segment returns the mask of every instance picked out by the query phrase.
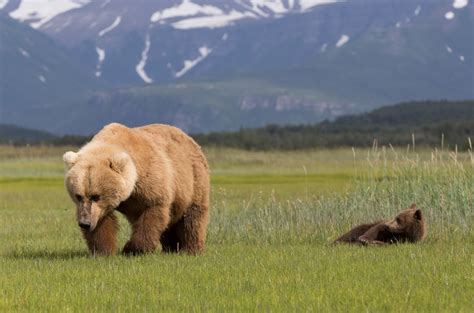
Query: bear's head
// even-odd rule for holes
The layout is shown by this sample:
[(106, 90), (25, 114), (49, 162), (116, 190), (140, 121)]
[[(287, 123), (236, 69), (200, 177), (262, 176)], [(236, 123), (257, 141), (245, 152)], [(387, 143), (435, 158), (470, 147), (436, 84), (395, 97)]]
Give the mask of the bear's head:
[(425, 233), (425, 221), (424, 216), (421, 210), (416, 207), (416, 204), (412, 204), (410, 207), (402, 211), (394, 218), (386, 222), (386, 226), (391, 233), (403, 235), (408, 241), (415, 242), (424, 239)]
[(80, 227), (87, 231), (93, 231), (104, 216), (110, 213), (119, 206), (119, 204), (129, 198), (135, 186), (137, 175), (135, 166), (133, 161), (129, 154), (119, 149), (101, 146), (95, 147), (86, 147), (77, 153), (70, 151), (64, 154), (63, 159), (67, 167), (65, 182), (66, 187), (70, 196), (77, 207), (77, 220)]

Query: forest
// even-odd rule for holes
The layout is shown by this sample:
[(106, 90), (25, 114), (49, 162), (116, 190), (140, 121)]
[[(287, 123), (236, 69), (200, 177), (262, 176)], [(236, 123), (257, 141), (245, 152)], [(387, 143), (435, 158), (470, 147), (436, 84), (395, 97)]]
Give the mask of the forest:
[[(332, 121), (327, 120), (316, 124), (288, 125), (279, 125), (273, 124), (260, 128), (242, 128), (237, 131), (190, 134), (201, 145), (209, 147), (226, 147), (250, 150), (293, 150), (317, 148), (356, 147), (365, 147), (373, 145), (374, 141), (381, 145), (405, 146), (414, 143), (419, 146), (440, 146), (465, 148), (469, 146), (469, 138), (474, 137), (474, 100), (458, 101), (431, 101), (409, 102), (379, 108), (367, 113), (341, 116)], [(69, 145), (79, 146), (90, 140), (91, 136), (81, 136), (73, 135), (57, 136), (46, 132), (26, 129), (10, 125), (0, 125), (0, 143), (13, 145), (42, 144), (58, 146)]]

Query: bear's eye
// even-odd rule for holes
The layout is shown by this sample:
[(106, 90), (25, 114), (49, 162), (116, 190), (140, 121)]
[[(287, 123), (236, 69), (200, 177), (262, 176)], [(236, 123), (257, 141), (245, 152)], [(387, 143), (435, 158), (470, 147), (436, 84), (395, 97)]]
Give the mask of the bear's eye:
[(90, 199), (91, 201), (96, 202), (100, 200), (100, 196), (96, 194), (92, 195), (91, 194)]
[(396, 221), (399, 225), (401, 222), (401, 218), (399, 217), (398, 218), (397, 216)]
[(77, 194), (76, 193), (75, 197), (79, 203), (80, 202), (82, 201), (82, 196)]

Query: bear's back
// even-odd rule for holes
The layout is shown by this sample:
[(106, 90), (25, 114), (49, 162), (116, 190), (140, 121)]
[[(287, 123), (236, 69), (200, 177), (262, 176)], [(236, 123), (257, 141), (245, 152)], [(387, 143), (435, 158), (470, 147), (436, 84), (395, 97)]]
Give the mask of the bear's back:
[(142, 127), (133, 128), (133, 130), (151, 135), (156, 140), (163, 140), (159, 144), (168, 143), (168, 144), (174, 142), (180, 144), (196, 144), (193, 139), (186, 134), (180, 129), (176, 127), (164, 124), (149, 124), (151, 125), (140, 126)]
[(150, 135), (161, 150), (165, 151), (169, 154), (173, 154), (177, 157), (188, 157), (202, 164), (208, 169), (208, 165), (200, 146), (188, 135), (180, 129), (176, 127), (164, 124), (150, 124), (142, 127), (134, 128), (138, 131), (146, 133)]
[(135, 145), (142, 146), (146, 143), (159, 149), (162, 151), (168, 152), (174, 148), (178, 148), (182, 152), (203, 155), (200, 146), (189, 136), (177, 127), (163, 124), (152, 124), (134, 128), (130, 128), (124, 125), (117, 123), (112, 123), (107, 125), (93, 137), (92, 141), (97, 143), (97, 141), (129, 147)]
[(205, 172), (209, 172), (209, 166), (200, 146), (189, 136), (177, 127), (163, 124), (152, 124), (134, 128), (130, 128), (118, 123), (112, 123), (107, 125), (98, 133), (94, 137), (91, 142), (99, 143), (101, 142), (119, 146), (128, 151), (134, 160), (140, 160), (147, 162), (153, 158), (156, 154), (165, 155), (175, 164), (175, 169), (183, 173), (199, 167)]

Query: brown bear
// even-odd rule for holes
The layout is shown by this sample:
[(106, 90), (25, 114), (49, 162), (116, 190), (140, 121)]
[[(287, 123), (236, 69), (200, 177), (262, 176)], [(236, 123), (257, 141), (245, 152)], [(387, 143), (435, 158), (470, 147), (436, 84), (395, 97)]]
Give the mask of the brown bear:
[(334, 243), (338, 243), (361, 244), (365, 245), (372, 244), (384, 245), (388, 244), (406, 242), (415, 242), (423, 240), (426, 234), (426, 223), (421, 210), (416, 208), (416, 204), (412, 204), (409, 208), (402, 211), (394, 218), (390, 220), (384, 220), (358, 226), (352, 229), (335, 240)]
[(160, 243), (163, 251), (171, 252), (186, 251), (192, 254), (200, 252), (204, 249), (208, 217), (210, 185), (208, 164), (204, 155), (197, 143), (178, 128), (166, 125), (157, 124), (134, 128), (129, 128), (116, 122), (106, 126), (88, 143), (77, 152), (66, 152), (63, 157), (67, 167), (65, 178), (65, 184), (70, 196), (77, 206), (77, 220), (91, 253), (102, 255), (115, 254), (117, 249), (116, 237), (118, 230), (118, 223), (114, 211), (122, 212), (132, 226), (132, 236), (123, 248), (123, 254), (140, 254), (154, 251)]

